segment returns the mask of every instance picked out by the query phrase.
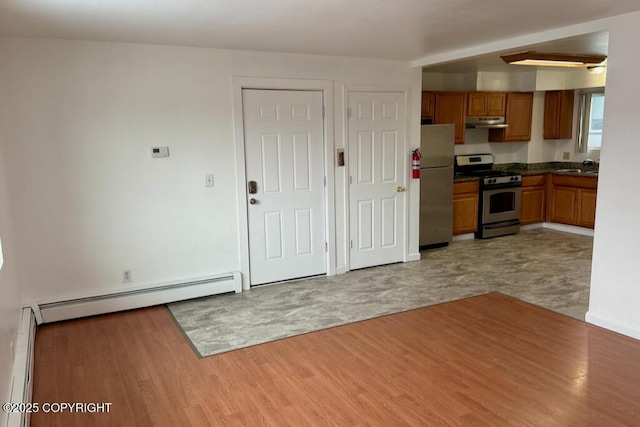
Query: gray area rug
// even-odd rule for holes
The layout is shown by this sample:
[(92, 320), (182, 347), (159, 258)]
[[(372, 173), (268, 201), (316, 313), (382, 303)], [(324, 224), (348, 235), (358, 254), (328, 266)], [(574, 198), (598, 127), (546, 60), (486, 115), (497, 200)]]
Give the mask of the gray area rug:
[(472, 240), (455, 242), (445, 248), (423, 251), (421, 261), (363, 269), (332, 277), (321, 277), (255, 288), (239, 294), (224, 295), (170, 304), (168, 308), (200, 356), (208, 356), (305, 333), (495, 291), (583, 320), (587, 311), (593, 238), (548, 230), (536, 229), (509, 236), (486, 240)]

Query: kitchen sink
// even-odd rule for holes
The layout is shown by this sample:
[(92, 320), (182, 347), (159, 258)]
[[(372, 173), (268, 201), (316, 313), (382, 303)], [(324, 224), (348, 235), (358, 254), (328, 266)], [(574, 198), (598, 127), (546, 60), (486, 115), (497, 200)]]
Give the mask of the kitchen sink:
[(600, 171), (585, 171), (584, 174), (587, 175), (598, 176), (598, 172)]
[(558, 173), (580, 173), (582, 172), (581, 169), (560, 169), (555, 171)]

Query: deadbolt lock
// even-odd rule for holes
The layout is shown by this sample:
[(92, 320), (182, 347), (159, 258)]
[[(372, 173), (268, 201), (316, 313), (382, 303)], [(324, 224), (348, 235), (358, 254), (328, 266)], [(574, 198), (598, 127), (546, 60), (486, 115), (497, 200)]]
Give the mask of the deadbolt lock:
[(255, 181), (249, 181), (248, 184), (248, 193), (251, 194), (256, 194), (257, 192), (257, 182)]

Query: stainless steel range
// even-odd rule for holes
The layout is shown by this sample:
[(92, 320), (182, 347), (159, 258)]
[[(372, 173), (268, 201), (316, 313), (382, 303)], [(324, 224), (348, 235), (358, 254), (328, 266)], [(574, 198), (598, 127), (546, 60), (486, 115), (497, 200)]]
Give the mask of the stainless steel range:
[(467, 175), (478, 176), (480, 180), (479, 211), (478, 218), (478, 230), (475, 234), (476, 238), (487, 238), (518, 233), (520, 229), (520, 220), (522, 181), (521, 175), (509, 172), (493, 170), (493, 154), (478, 154), (476, 155), (460, 155), (455, 157), (455, 174), (460, 175)]

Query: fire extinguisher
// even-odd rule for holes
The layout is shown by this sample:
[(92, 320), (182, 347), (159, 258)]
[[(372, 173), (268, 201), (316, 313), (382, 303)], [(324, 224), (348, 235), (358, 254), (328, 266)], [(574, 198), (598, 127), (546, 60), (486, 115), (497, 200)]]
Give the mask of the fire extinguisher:
[(420, 162), (421, 154), (419, 148), (413, 151), (412, 156), (412, 178), (417, 179), (421, 178), (420, 177)]

